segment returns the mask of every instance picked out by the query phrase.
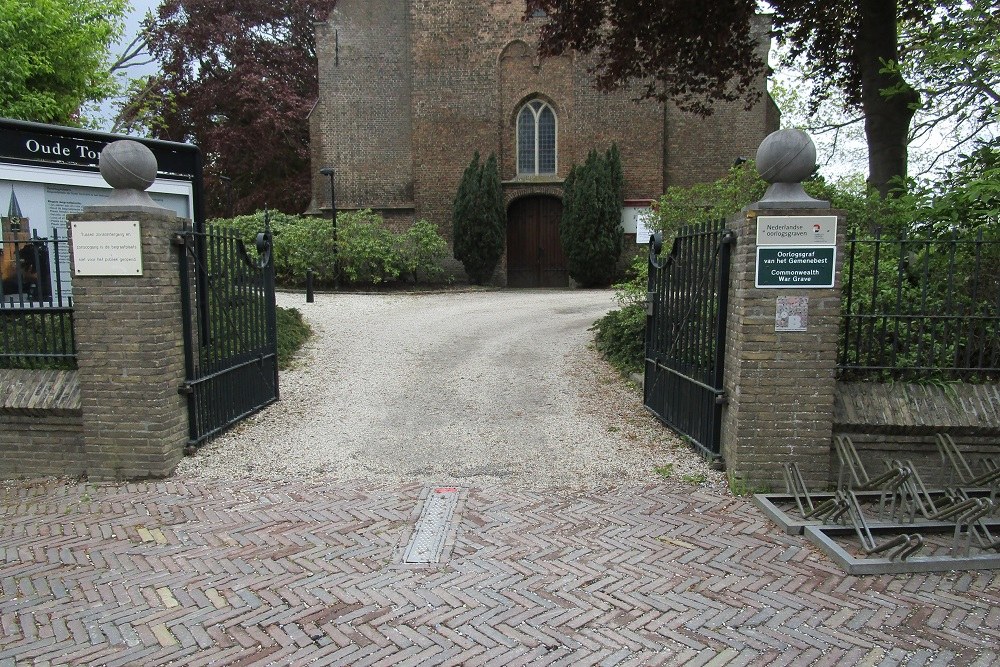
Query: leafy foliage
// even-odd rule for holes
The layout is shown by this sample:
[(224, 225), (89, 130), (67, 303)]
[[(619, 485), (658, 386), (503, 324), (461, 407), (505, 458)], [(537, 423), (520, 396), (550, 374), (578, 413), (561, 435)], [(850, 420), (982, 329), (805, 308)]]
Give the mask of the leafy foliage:
[(611, 311), (597, 321), (594, 326), (595, 332), (595, 346), (613, 366), (625, 375), (642, 370), (644, 350), (644, 335), (646, 320), (645, 308), (634, 305)]
[(439, 234), (436, 226), (425, 220), (418, 220), (401, 237), (397, 237), (396, 251), (399, 258), (401, 275), (409, 278), (414, 282), (435, 282), (442, 278), (444, 271), (441, 263), (448, 254), (447, 241)]
[(966, 234), (943, 238), (925, 233), (897, 238), (865, 234), (852, 244), (845, 270), (841, 351), (844, 377), (881, 381), (906, 380), (995, 379), (1000, 365), (1000, 316), (996, 314), (995, 295), (1000, 292), (1000, 277), (990, 268), (1000, 263), (1000, 238), (995, 231), (988, 237), (982, 229), (975, 235)]
[[(529, 0), (528, 11), (543, 8), (551, 20), (542, 28), (542, 53), (553, 54), (573, 49), (596, 54), (598, 85), (610, 89), (633, 81), (646, 86), (646, 95), (675, 100), (683, 109), (707, 115), (713, 102), (742, 98), (751, 104), (755, 96), (755, 83), (764, 70), (754, 33), (756, 3), (749, 0), (723, 0), (705, 3), (691, 3), (680, 0)], [(902, 60), (897, 25), (927, 26), (939, 4), (928, 0), (770, 0), (771, 17), (778, 36), (789, 45), (791, 56), (808, 65), (807, 77), (815, 80), (818, 98), (837, 95), (849, 106), (864, 112), (869, 153), (869, 180), (883, 196), (889, 193), (891, 178), (905, 176), (907, 133), (919, 96), (899, 70), (885, 65)], [(890, 89), (896, 94), (882, 95)]]
[(338, 258), (340, 271), (350, 283), (379, 284), (395, 281), (401, 274), (400, 262), (394, 251), (394, 236), (384, 225), (380, 216), (369, 211), (338, 215)]
[(485, 284), (491, 279), (505, 247), (506, 211), (503, 202), (499, 171), (495, 154), (491, 154), (485, 163), (481, 164), (478, 150), (463, 174), (453, 206), (453, 256), (462, 263), (471, 282), (475, 284)]
[(574, 165), (564, 183), (563, 215), (560, 224), (560, 241), (567, 259), (567, 268), (571, 277), (585, 287), (609, 285), (614, 277), (618, 260), (623, 248), (623, 233), (621, 225), (621, 207), (623, 199), (623, 174), (618, 148), (614, 146), (602, 155), (592, 149), (584, 165)]
[(198, 143), (205, 155), (207, 215), (214, 216), (227, 210), (230, 186), (234, 212), (250, 212), (267, 204), (285, 210), (303, 210), (308, 202), (310, 186), (307, 116), (318, 94), (314, 23), (326, 17), (336, 0), (276, 0), (272, 2), (230, 2), (226, 0), (166, 0), (144, 26), (149, 52), (162, 63), (162, 75), (150, 78), (143, 87), (136, 89), (122, 113), (133, 127), (146, 126), (157, 138)]
[[(962, 160), (961, 167), (943, 183), (932, 186), (910, 182), (898, 197), (884, 199), (859, 180), (831, 183), (818, 179), (804, 183), (810, 195), (831, 201), (834, 208), (843, 209), (858, 240), (847, 252), (848, 260), (842, 282), (846, 291), (842, 300), (841, 375), (857, 379), (938, 381), (956, 378), (979, 380), (993, 377), (1000, 358), (1000, 319), (996, 314), (996, 294), (1000, 293), (1000, 279), (992, 268), (1000, 264), (1000, 152), (987, 143)], [(715, 183), (668, 190), (660, 200), (654, 224), (669, 236), (682, 225), (702, 217), (727, 217), (761, 197), (766, 185), (749, 165), (737, 168)], [(645, 295), (648, 266), (644, 257), (633, 264), (634, 279), (615, 287), (621, 308), (597, 323), (599, 349), (620, 368), (634, 368), (641, 360), (643, 332), (637, 321)]]
[(103, 100), (114, 92), (115, 84), (110, 71), (109, 52), (111, 45), (122, 31), (127, 5), (126, 0), (0, 0), (0, 82), (0, 116), (46, 123), (74, 125), (85, 124), (79, 112), (86, 102)]
[[(905, 49), (899, 61), (885, 63), (886, 69), (911, 82), (921, 95), (913, 134), (916, 139), (933, 133), (944, 134), (949, 137), (951, 147), (961, 148), (974, 138), (981, 138), (990, 132), (995, 138), (1000, 130), (1000, 11), (995, 0), (947, 0), (939, 3), (931, 21), (922, 22), (906, 22), (900, 25), (901, 39)], [(893, 95), (899, 90), (892, 87), (886, 94)]]
[(2, 355), (0, 355), (0, 368), (27, 369), (76, 369), (75, 346), (72, 315), (68, 313), (45, 313), (17, 308), (0, 308), (0, 338), (3, 342)]
[(1000, 141), (978, 144), (970, 154), (959, 157), (953, 168), (941, 182), (929, 184), (911, 181), (903, 197), (916, 212), (916, 216), (923, 224), (925, 231), (936, 234), (947, 234), (956, 230), (996, 230), (1000, 223)]
[[(447, 243), (432, 224), (424, 220), (418, 221), (402, 233), (397, 234), (386, 228), (382, 217), (369, 210), (338, 213), (338, 267), (341, 278), (352, 284), (380, 285), (405, 278), (417, 282), (433, 282), (443, 278), (441, 263), (447, 252)], [(277, 283), (288, 286), (304, 285), (307, 269), (313, 269), (316, 284), (330, 286), (334, 281), (334, 243), (330, 218), (268, 212), (273, 236), (273, 252)], [(242, 236), (249, 244), (264, 227), (264, 213), (260, 210), (254, 214), (210, 221), (215, 224), (239, 229)]]
[[(332, 284), (333, 276), (333, 237), (330, 219), (326, 218), (292, 215), (270, 210), (268, 215), (273, 236), (273, 257), (276, 281), (283, 285), (299, 285), (304, 282), (307, 269), (313, 269), (320, 283), (328, 282)], [(237, 229), (249, 244), (265, 226), (264, 211), (258, 211), (254, 214), (211, 220), (210, 224)]]
[(726, 176), (714, 182), (684, 187), (670, 186), (652, 209), (652, 226), (663, 234), (664, 247), (668, 250), (681, 227), (701, 220), (723, 218), (741, 210), (745, 206), (762, 198), (768, 184), (759, 175), (752, 160), (731, 168)]
[(596, 331), (595, 338), (595, 346), (611, 364), (624, 374), (642, 371), (644, 352), (644, 336), (646, 320), (645, 300), (648, 287), (648, 272), (649, 266), (647, 257), (643, 255), (633, 259), (627, 280), (614, 285), (615, 298), (621, 309), (613, 310), (596, 322), (592, 329)]
[(711, 114), (713, 102), (745, 99), (751, 103), (756, 97), (755, 82), (766, 65), (758, 54), (751, 27), (756, 7), (754, 0), (692, 3), (678, 0), (531, 0), (528, 4), (529, 15), (537, 9), (543, 9), (549, 17), (542, 29), (542, 52), (549, 56), (572, 50), (596, 53), (598, 60), (595, 72), (598, 86), (607, 91), (636, 81), (644, 86), (646, 96), (677, 102), (682, 109), (704, 115)]
[(312, 329), (304, 320), (300, 311), (294, 308), (286, 308), (278, 307), (276, 313), (278, 369), (285, 370), (291, 367), (295, 355), (312, 335)]

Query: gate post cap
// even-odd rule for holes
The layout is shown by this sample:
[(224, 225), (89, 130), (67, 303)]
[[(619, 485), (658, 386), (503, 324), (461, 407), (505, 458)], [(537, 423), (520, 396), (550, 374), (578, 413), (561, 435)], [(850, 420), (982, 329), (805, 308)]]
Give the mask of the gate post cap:
[(756, 154), (756, 166), (762, 178), (769, 183), (799, 183), (810, 176), (816, 170), (816, 150), (815, 145), (807, 133), (799, 129), (780, 129), (770, 134), (761, 142)]
[(149, 148), (137, 141), (125, 139), (109, 143), (101, 152), (99, 159), (99, 169), (103, 178), (113, 189), (105, 204), (85, 207), (86, 211), (112, 212), (131, 211), (173, 215), (173, 212), (155, 203), (146, 191), (156, 179), (157, 169), (156, 157)]
[(113, 188), (118, 189), (145, 190), (152, 185), (156, 177), (157, 169), (157, 161), (151, 150), (140, 143), (132, 140), (119, 140), (108, 144), (101, 152), (99, 159), (99, 170), (105, 181)]
[(813, 174), (817, 167), (815, 145), (809, 135), (801, 129), (785, 128), (772, 133), (761, 142), (756, 155), (756, 166), (762, 178), (770, 184), (763, 198), (749, 208), (807, 208), (826, 209), (830, 208), (829, 202), (817, 200), (811, 197), (804, 191), (801, 182)]

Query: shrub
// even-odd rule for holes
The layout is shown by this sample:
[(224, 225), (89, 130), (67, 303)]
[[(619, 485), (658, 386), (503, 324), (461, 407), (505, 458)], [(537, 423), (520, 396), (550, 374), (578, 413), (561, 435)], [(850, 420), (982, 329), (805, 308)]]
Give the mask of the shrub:
[(400, 261), (396, 254), (393, 234), (384, 227), (382, 217), (367, 210), (356, 212), (338, 214), (338, 251), (339, 271), (352, 283), (379, 284), (393, 281), (399, 278), (401, 271)]
[(423, 281), (432, 282), (440, 280), (443, 274), (442, 260), (448, 255), (448, 243), (438, 232), (434, 225), (425, 220), (419, 220), (401, 235), (396, 237), (396, 249), (402, 274), (416, 283)]
[(296, 309), (278, 307), (276, 315), (277, 337), (277, 349), (279, 370), (290, 368), (293, 357), (312, 335), (312, 330), (302, 317), (301, 312)]
[[(273, 255), (276, 282), (286, 286), (304, 284), (307, 269), (313, 269), (317, 284), (333, 284), (333, 237), (330, 219), (286, 214), (269, 210), (268, 215), (273, 236)], [(217, 219), (209, 221), (211, 224), (238, 230), (247, 243), (252, 244), (258, 232), (264, 229), (264, 211), (259, 211), (251, 215), (240, 216), (230, 219)]]
[(622, 308), (610, 312), (595, 323), (595, 347), (614, 366), (624, 374), (641, 371), (643, 366), (646, 313), (645, 306), (648, 276), (648, 261), (645, 255), (634, 258), (629, 273), (631, 278), (614, 286), (616, 291), (615, 299)]
[(617, 147), (613, 147), (602, 156), (592, 149), (583, 166), (574, 165), (564, 184), (564, 205), (560, 228), (560, 240), (567, 259), (567, 268), (571, 277), (585, 287), (609, 285), (614, 277), (618, 260), (623, 248), (623, 233), (621, 225), (621, 210), (623, 191), (623, 175)]
[(506, 217), (498, 168), (495, 154), (491, 154), (486, 163), (480, 166), (480, 153), (476, 152), (461, 180), (453, 206), (453, 221), (454, 257), (462, 263), (471, 282), (475, 284), (485, 284), (491, 279), (505, 247)]
[(663, 234), (664, 250), (668, 252), (677, 233), (681, 227), (709, 219), (725, 218), (739, 211), (744, 207), (762, 198), (768, 185), (759, 175), (753, 161), (748, 161), (730, 169), (726, 176), (712, 183), (697, 184), (690, 186), (670, 186), (653, 208), (652, 227)]
[(596, 330), (595, 343), (597, 350), (614, 366), (624, 374), (641, 371), (643, 366), (646, 313), (644, 306), (633, 305), (611, 311), (593, 325)]
[[(385, 227), (383, 218), (369, 210), (338, 213), (337, 248), (339, 252), (337, 267), (339, 277), (352, 284), (381, 284), (394, 281), (404, 276), (417, 282), (441, 279), (443, 272), (440, 261), (447, 255), (447, 243), (432, 224), (421, 219), (402, 234), (395, 234)], [(278, 212), (268, 212), (273, 236), (273, 256), (277, 283), (284, 286), (300, 286), (304, 283), (307, 270), (312, 268), (317, 286), (334, 284), (334, 242), (330, 218), (290, 215)], [(212, 219), (211, 224), (238, 230), (245, 242), (251, 245), (259, 231), (264, 230), (264, 212), (229, 219)]]

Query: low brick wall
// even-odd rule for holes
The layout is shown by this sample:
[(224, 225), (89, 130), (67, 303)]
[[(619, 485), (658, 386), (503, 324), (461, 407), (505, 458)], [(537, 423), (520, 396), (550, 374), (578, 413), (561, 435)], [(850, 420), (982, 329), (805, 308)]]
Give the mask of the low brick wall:
[[(983, 456), (1000, 457), (1000, 384), (985, 384), (977, 385), (957, 383), (940, 386), (899, 383), (885, 384), (858, 382), (838, 382), (834, 402), (834, 433), (850, 435), (869, 473), (883, 470), (885, 458), (911, 460), (926, 483), (936, 485), (949, 483), (949, 468), (939, 457), (934, 435), (942, 431), (950, 434), (974, 468)], [(837, 458), (831, 444), (831, 469), (835, 478), (838, 470)]]
[(86, 460), (82, 434), (82, 415), (77, 371), (41, 371), (0, 369), (0, 478), (29, 477), (51, 475), (81, 475), (86, 473)]

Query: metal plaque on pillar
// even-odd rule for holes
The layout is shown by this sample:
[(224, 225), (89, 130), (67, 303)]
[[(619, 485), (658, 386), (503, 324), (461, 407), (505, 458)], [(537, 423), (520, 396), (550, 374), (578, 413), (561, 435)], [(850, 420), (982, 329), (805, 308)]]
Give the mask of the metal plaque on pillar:
[(141, 276), (143, 272), (142, 261), (140, 225), (138, 221), (71, 221), (74, 276)]

